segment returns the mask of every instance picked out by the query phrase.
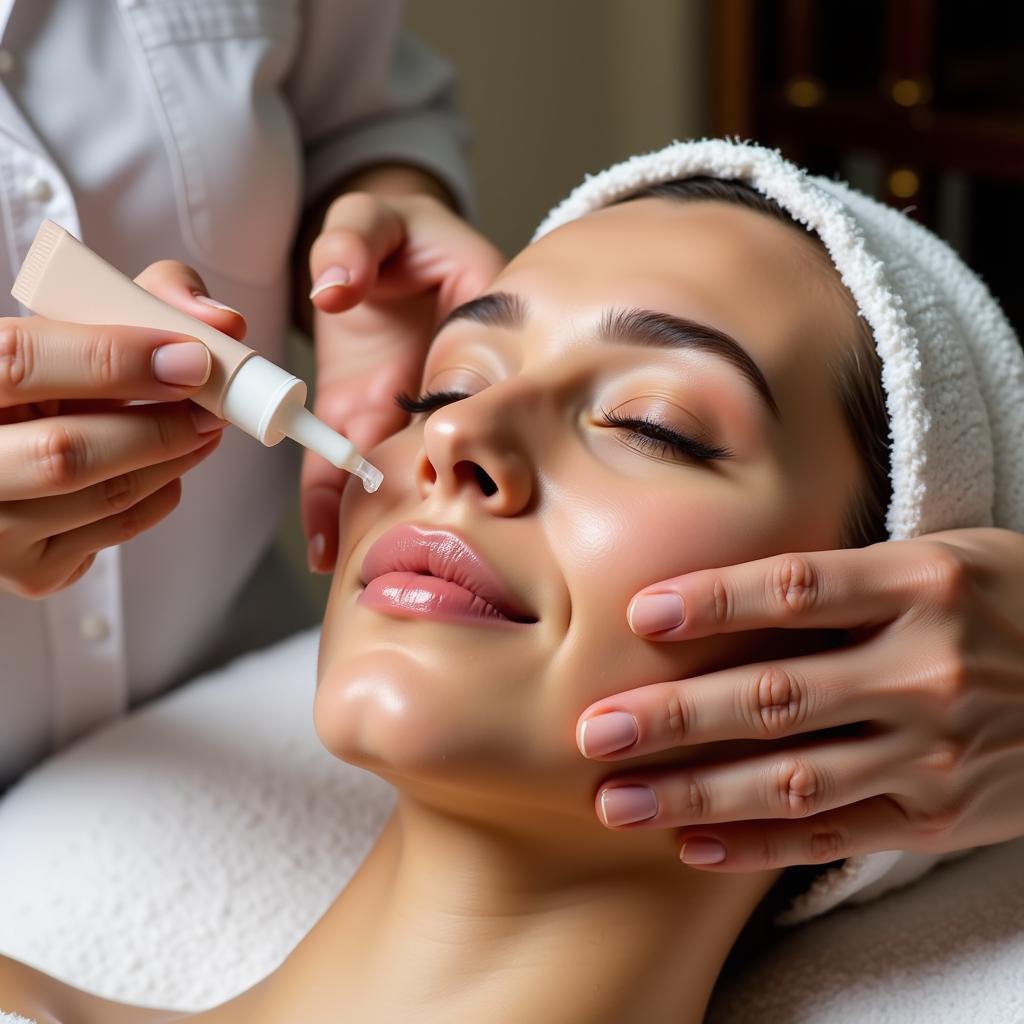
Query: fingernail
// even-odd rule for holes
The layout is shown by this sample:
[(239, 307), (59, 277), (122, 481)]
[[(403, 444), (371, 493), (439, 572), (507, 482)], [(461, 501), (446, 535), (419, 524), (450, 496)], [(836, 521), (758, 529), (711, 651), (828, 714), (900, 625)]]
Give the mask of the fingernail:
[(193, 293), (194, 299), (201, 304), (215, 308), (223, 311), (227, 311), (239, 316), (244, 319), (244, 315), (239, 311), (206, 295), (199, 293)]
[(684, 842), (680, 851), (680, 858), (684, 863), (693, 864), (708, 864), (719, 863), (725, 859), (726, 852), (723, 844), (717, 840), (707, 837), (689, 838)]
[(645, 786), (621, 786), (602, 790), (600, 798), (601, 813), (606, 826), (618, 826), (651, 819), (658, 811), (657, 799), (653, 791)]
[(638, 722), (631, 713), (617, 711), (600, 714), (583, 721), (579, 729), (578, 744), (581, 753), (586, 757), (601, 756), (628, 747), (638, 740)]
[(314, 282), (310, 294), (310, 300), (329, 288), (345, 286), (349, 284), (351, 278), (349, 273), (345, 268), (333, 266), (326, 269)]
[(634, 633), (643, 636), (660, 632), (680, 626), (684, 618), (684, 607), (682, 599), (676, 594), (666, 593), (644, 595), (637, 598), (632, 602), (628, 612), (629, 624)]
[(310, 570), (314, 572), (318, 571), (323, 558), (326, 546), (325, 536), (321, 533), (317, 533), (309, 541), (307, 550), (308, 562)]
[(209, 377), (212, 363), (209, 351), (201, 342), (181, 342), (162, 345), (155, 350), (152, 357), (152, 371), (155, 378), (164, 383), (173, 385), (196, 386), (203, 384)]
[(208, 410), (192, 402), (192, 407), (190, 410), (191, 416), (197, 433), (202, 434), (208, 433), (218, 429), (222, 429), (228, 425), (227, 421), (220, 418)]

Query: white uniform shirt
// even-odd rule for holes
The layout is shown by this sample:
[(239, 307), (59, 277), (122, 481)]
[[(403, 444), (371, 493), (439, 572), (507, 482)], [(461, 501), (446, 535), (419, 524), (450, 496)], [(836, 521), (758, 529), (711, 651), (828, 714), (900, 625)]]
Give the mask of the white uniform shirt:
[[(285, 360), (291, 247), (302, 206), (344, 175), (370, 163), (396, 161), (425, 167), (465, 198), (460, 125), (453, 110), (451, 70), (413, 39), (399, 35), (400, 5), (396, 0), (0, 0), (0, 316), (25, 314), (8, 292), (41, 219), (53, 218), (130, 276), (160, 257), (182, 260), (200, 271), (213, 297), (242, 311), (248, 320), (247, 343), (275, 362)], [(269, 449), (231, 428), (216, 453), (185, 478), (181, 505), (161, 524), (119, 548), (106, 549), (79, 583), (38, 602), (0, 592), (0, 787), (52, 749), (169, 686), (214, 646), (225, 615), (272, 539), (284, 500), (294, 489), (298, 448), (288, 442)]]

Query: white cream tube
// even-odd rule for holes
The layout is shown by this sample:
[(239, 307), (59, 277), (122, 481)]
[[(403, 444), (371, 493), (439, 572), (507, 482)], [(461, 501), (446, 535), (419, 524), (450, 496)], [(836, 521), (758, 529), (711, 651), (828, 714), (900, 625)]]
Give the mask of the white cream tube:
[(349, 440), (326, 425), (305, 408), (307, 389), (305, 383), (234, 339), (166, 303), (140, 287), (55, 223), (46, 219), (40, 227), (12, 288), (12, 295), (33, 313), (50, 319), (87, 324), (114, 324), (172, 331), (200, 339), (211, 352), (212, 368), (209, 380), (191, 399), (270, 447), (287, 435), (339, 467), (359, 476), (366, 491), (376, 491), (382, 480), (381, 472), (360, 456)]

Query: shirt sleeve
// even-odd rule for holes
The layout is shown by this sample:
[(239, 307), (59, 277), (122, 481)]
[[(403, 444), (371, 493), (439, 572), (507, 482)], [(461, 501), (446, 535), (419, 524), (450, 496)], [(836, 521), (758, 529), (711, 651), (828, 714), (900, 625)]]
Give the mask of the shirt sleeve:
[(301, 35), (285, 88), (298, 125), (304, 157), (304, 202), (309, 205), (337, 180), (373, 164), (395, 162), (419, 167), (435, 176), (450, 190), (462, 215), (472, 214), (472, 198), (465, 156), (467, 133), (456, 104), (456, 77), (452, 68), (419, 40), (401, 29), (401, 4), (394, 0), (306, 0)]

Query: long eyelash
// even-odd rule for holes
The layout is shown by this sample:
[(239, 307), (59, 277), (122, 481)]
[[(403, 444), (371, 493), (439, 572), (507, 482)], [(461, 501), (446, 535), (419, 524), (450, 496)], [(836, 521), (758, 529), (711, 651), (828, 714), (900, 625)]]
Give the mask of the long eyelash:
[(702, 461), (722, 460), (733, 456), (733, 451), (727, 447), (713, 445), (699, 439), (680, 434), (653, 420), (640, 417), (623, 417), (613, 412), (602, 410), (607, 425), (628, 429), (637, 440), (636, 448), (661, 457), (686, 458)]
[[(733, 456), (732, 450), (723, 446), (717, 446), (676, 432), (655, 421), (646, 418), (624, 417), (606, 410), (601, 410), (608, 425), (629, 430), (638, 441), (637, 448), (662, 457), (687, 458), (703, 461), (722, 460)], [(394, 396), (395, 403), (405, 411), (411, 414), (431, 412), (445, 405), (469, 397), (466, 393), (451, 391), (427, 391), (415, 396), (400, 392)]]
[(415, 396), (410, 395), (406, 392), (399, 392), (394, 397), (395, 403), (406, 412), (413, 414), (417, 413), (430, 412), (444, 405), (469, 397), (466, 393), (452, 391), (427, 391)]

